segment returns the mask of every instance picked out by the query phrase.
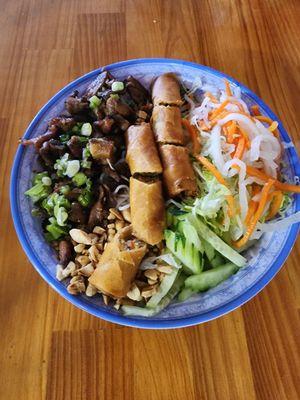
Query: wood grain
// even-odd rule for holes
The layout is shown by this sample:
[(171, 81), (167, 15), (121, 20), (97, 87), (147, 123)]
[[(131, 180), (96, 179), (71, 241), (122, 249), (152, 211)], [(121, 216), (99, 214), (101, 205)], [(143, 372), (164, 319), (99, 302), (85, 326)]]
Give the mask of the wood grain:
[(300, 144), (299, 90), (300, 84), (300, 2), (291, 0), (125, 0), (0, 0), (0, 194), (0, 320), (1, 332), (0, 381), (0, 399), (46, 400), (109, 399), (195, 399), (295, 400), (300, 398), (300, 338), (299, 331), (300, 301), (299, 242), (283, 268), (269, 285), (256, 297), (241, 308), (219, 319), (200, 326), (173, 331), (146, 331), (120, 327), (95, 318), (75, 308), (48, 287), (31, 266), (18, 243), (10, 216), (8, 191), (10, 170), (18, 139), (40, 107), (59, 89), (76, 77), (101, 65), (128, 58), (143, 57), (173, 57), (196, 61), (224, 71), (249, 86), (273, 108), (285, 125), (296, 144)]

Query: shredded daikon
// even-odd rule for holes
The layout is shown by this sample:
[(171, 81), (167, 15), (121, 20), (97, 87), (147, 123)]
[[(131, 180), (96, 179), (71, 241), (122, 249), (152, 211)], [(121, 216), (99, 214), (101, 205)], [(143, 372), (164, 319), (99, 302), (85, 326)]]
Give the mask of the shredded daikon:
[[(223, 171), (224, 176), (234, 176), (237, 172), (239, 176), (239, 201), (241, 213), (242, 220), (244, 220), (248, 210), (248, 194), (245, 182), (246, 172), (246, 166), (244, 162), (239, 159), (234, 158), (226, 163), (223, 168), (222, 173)], [(235, 166), (239, 166), (239, 169), (235, 168)], [(230, 172), (230, 168), (231, 170), (231, 175)]]
[(296, 212), (296, 213), (282, 219), (277, 220), (273, 222), (267, 223), (258, 223), (257, 226), (257, 230), (255, 231), (255, 235), (258, 231), (258, 233), (271, 232), (284, 230), (288, 228), (293, 224), (298, 223), (300, 222), (300, 211)]

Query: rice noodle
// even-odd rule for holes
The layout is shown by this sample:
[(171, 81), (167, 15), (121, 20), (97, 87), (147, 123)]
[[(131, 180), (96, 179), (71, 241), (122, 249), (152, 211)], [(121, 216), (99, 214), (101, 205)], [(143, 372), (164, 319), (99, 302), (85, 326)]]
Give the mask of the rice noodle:
[(240, 123), (241, 128), (245, 130), (249, 137), (251, 139), (260, 134), (260, 133), (256, 125), (252, 121), (250, 115), (249, 117), (245, 115), (236, 113), (230, 113), (222, 119), (218, 121), (218, 126), (222, 126), (228, 122), (231, 121), (235, 121)]
[(114, 191), (113, 190), (113, 194), (117, 194), (121, 189), (125, 189), (128, 193), (129, 189), (129, 187), (127, 185), (121, 184), (123, 185), (118, 185)]
[(222, 170), (225, 162), (222, 154), (221, 143), (221, 130), (220, 126), (216, 125), (212, 130), (211, 133), (211, 137), (209, 149), (209, 153), (211, 156), (214, 163), (219, 170)]
[(254, 233), (254, 237), (255, 236), (259, 233), (261, 234), (267, 232), (271, 232), (285, 230), (290, 227), (290, 225), (300, 222), (300, 211), (296, 212), (296, 213), (282, 219), (277, 220), (273, 222), (267, 223), (261, 224), (263, 223), (258, 223), (257, 225), (257, 229)]
[[(239, 159), (235, 158), (225, 163), (222, 171), (225, 176), (233, 176), (237, 174), (238, 172), (239, 178), (239, 199), (242, 221), (245, 218), (248, 211), (248, 194), (245, 182), (246, 172), (246, 164), (242, 161)], [(239, 167), (239, 171), (237, 168), (233, 168), (233, 167), (237, 165)], [(232, 168), (232, 171), (233, 175), (231, 175), (229, 170), (231, 169)]]

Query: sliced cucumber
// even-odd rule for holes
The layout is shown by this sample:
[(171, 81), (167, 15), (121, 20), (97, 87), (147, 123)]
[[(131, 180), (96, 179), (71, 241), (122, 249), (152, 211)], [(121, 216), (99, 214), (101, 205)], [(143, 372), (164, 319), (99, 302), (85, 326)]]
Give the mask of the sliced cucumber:
[(192, 295), (196, 293), (195, 291), (189, 288), (186, 287), (182, 289), (178, 296), (178, 300), (180, 301), (184, 301), (191, 297)]
[(185, 281), (185, 287), (191, 290), (196, 292), (200, 292), (205, 291), (216, 286), (228, 278), (236, 272), (238, 268), (234, 263), (228, 263), (223, 265), (207, 271), (201, 273), (201, 274), (188, 277)]
[(184, 235), (177, 232), (175, 233), (170, 230), (165, 230), (165, 235), (166, 245), (169, 250), (182, 262), (184, 269), (188, 274), (197, 274), (201, 272), (202, 268), (202, 257), (199, 251), (195, 248), (194, 244), (189, 241), (189, 239), (185, 238)]
[(211, 266), (214, 268), (218, 267), (218, 266), (222, 265), (227, 261), (224, 261), (224, 258), (218, 253), (216, 253), (214, 258), (210, 261)]
[(172, 287), (164, 298), (160, 302), (155, 308), (145, 308), (133, 306), (122, 306), (121, 310), (123, 311), (126, 316), (134, 316), (149, 317), (153, 316), (157, 314), (169, 305), (170, 303), (180, 290), (185, 280), (185, 277), (181, 272), (177, 277)]
[(204, 250), (209, 261), (212, 261), (214, 259), (215, 255), (215, 251), (212, 245), (205, 240), (203, 238), (203, 242)]
[(215, 248), (219, 253), (239, 267), (245, 266), (247, 260), (236, 251), (229, 246), (212, 231), (198, 218), (193, 216), (194, 215), (190, 215), (186, 218), (188, 218), (189, 222), (194, 225), (199, 235)]
[(196, 230), (193, 225), (192, 225), (187, 221), (180, 221), (177, 226), (178, 231), (182, 233), (185, 236), (186, 240), (190, 241), (194, 246), (194, 247), (203, 254), (204, 248), (198, 235)]
[(171, 274), (165, 276), (162, 281), (157, 291), (150, 299), (147, 303), (146, 307), (149, 308), (153, 308), (157, 306), (162, 299), (169, 291), (173, 285), (179, 271), (179, 269), (174, 268)]

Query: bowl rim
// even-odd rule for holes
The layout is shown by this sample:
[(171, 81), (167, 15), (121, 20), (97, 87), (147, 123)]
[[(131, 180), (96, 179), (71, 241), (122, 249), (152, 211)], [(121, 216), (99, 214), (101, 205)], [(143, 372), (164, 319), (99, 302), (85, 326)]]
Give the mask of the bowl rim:
[[(45, 269), (33, 252), (24, 234), (18, 210), (17, 198), (16, 194), (17, 190), (17, 179), (19, 167), (24, 149), (20, 144), (17, 149), (13, 163), (10, 182), (10, 194), (11, 212), (16, 232), (23, 249), (28, 258), (34, 267), (47, 283), (64, 298), (74, 305), (92, 315), (110, 322), (131, 327), (151, 329), (164, 329), (188, 327), (212, 320), (228, 313), (243, 305), (263, 289), (281, 268), (288, 256), (296, 240), (299, 231), (300, 223), (292, 225), (286, 242), (277, 258), (270, 268), (262, 277), (243, 293), (240, 296), (217, 308), (195, 316), (170, 319), (166, 320), (152, 319), (142, 319), (135, 317), (127, 317), (121, 314), (113, 314), (108, 310), (99, 309), (96, 305), (88, 303), (85, 299), (81, 297), (73, 296), (67, 292), (66, 288)], [(291, 140), (281, 122), (269, 107), (254, 93), (247, 87), (228, 75), (224, 73), (207, 66), (193, 62), (178, 59), (166, 58), (139, 58), (114, 63), (101, 67), (79, 77), (65, 86), (54, 95), (50, 99), (37, 113), (27, 128), (23, 137), (26, 138), (30, 136), (38, 122), (51, 106), (68, 91), (85, 81), (105, 70), (134, 65), (151, 63), (174, 64), (193, 67), (202, 71), (206, 71), (216, 76), (225, 78), (236, 85), (241, 88), (242, 92), (249, 96), (274, 120), (278, 121), (281, 135), (284, 141), (291, 144)], [(291, 159), (296, 175), (300, 175), (300, 165), (298, 156), (294, 146), (287, 148)], [(300, 210), (300, 195), (296, 195), (295, 201), (297, 210)]]

